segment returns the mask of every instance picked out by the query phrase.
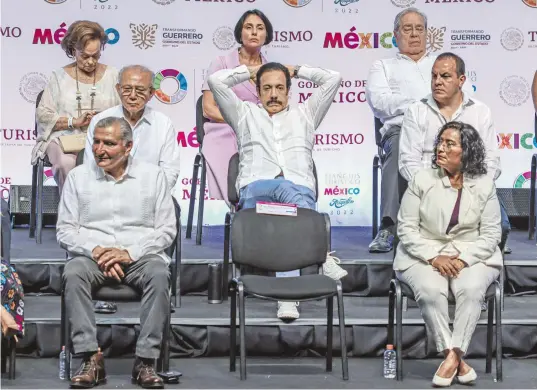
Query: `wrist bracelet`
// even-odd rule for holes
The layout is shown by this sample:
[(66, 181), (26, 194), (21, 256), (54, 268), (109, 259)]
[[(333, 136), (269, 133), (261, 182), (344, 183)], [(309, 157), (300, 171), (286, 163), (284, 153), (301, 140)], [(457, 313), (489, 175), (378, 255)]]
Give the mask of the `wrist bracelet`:
[(69, 129), (73, 129), (73, 117), (68, 117), (68, 127)]

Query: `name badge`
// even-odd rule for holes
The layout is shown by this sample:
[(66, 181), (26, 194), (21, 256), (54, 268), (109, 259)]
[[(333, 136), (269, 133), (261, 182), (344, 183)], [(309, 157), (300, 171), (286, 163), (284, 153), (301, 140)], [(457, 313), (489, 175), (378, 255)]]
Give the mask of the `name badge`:
[(261, 201), (256, 203), (256, 213), (263, 214), (275, 215), (288, 216), (297, 216), (297, 206), (294, 204), (284, 204), (280, 203), (264, 202)]

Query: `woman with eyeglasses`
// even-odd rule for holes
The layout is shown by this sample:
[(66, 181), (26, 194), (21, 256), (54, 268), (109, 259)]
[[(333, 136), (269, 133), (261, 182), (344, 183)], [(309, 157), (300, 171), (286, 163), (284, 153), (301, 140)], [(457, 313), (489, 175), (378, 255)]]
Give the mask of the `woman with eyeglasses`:
[(36, 118), (38, 127), (37, 142), (32, 153), (32, 164), (36, 164), (39, 158), (47, 157), (51, 164), (55, 180), (61, 193), (67, 174), (76, 164), (77, 153), (85, 147), (83, 133), (95, 114), (121, 102), (115, 88), (118, 77), (118, 69), (100, 62), (101, 54), (109, 38), (100, 24), (90, 21), (77, 21), (70, 25), (61, 43), (62, 49), (73, 62), (59, 69), (53, 71), (37, 108)]

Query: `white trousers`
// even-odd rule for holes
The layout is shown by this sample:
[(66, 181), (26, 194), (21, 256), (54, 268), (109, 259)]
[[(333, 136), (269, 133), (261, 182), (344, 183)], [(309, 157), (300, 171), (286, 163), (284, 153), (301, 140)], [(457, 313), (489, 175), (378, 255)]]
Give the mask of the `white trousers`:
[[(412, 288), (417, 302), (422, 314), (428, 334), (433, 336), (439, 352), (450, 349), (458, 348), (465, 353), (468, 347), (481, 313), (481, 305), (484, 300), (485, 294), (489, 286), (500, 275), (500, 269), (487, 266), (483, 263), (478, 263), (470, 267), (464, 268), (459, 274), (457, 278), (444, 277), (430, 265), (420, 262), (402, 272), (397, 272), (397, 277)], [(450, 288), (456, 301), (455, 317), (452, 332), (449, 326), (448, 301), (448, 292)]]

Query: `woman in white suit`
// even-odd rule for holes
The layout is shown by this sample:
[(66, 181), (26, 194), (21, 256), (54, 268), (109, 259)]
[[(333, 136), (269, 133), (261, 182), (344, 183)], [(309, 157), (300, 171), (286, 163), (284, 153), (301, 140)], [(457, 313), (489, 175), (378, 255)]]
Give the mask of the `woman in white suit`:
[[(503, 263), (501, 251), (498, 246), (501, 237), (500, 208), (493, 181), (486, 176), (485, 147), (478, 133), (472, 126), (459, 122), (449, 122), (441, 128), (436, 140), (431, 169), (423, 169), (414, 176), (403, 198), (398, 216), (398, 234), (400, 241), (394, 261), (394, 268), (398, 278), (412, 288), (421, 311), (429, 334), (434, 338), (438, 351), (444, 353), (445, 357), (433, 378), (433, 385), (445, 387), (450, 386), (456, 374), (460, 383), (471, 383), (477, 378), (475, 371), (463, 360), (481, 312), (481, 305), (489, 285), (499, 276)], [(449, 327), (448, 294), (450, 289), (457, 302), (452, 332)]]

